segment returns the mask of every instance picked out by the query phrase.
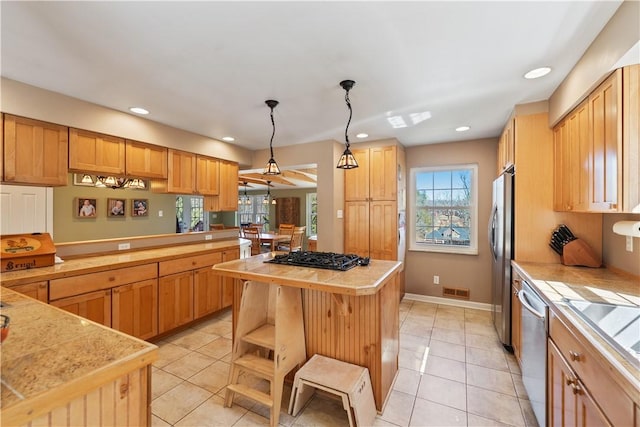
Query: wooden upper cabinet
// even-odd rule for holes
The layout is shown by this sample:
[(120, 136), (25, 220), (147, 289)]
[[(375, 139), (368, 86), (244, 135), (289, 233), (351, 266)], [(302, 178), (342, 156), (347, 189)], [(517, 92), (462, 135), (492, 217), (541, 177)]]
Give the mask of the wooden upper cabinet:
[(139, 177), (167, 179), (168, 154), (168, 149), (164, 147), (130, 140), (126, 140), (126, 149), (125, 153), (126, 163), (126, 175), (133, 177)]
[[(640, 209), (640, 65), (634, 65), (623, 68), (623, 160), (622, 164), (623, 174), (623, 212), (633, 212), (635, 208)], [(638, 426), (640, 427), (640, 418), (637, 418)]]
[(69, 169), (73, 171), (84, 172), (93, 172), (98, 174), (121, 175), (125, 175), (125, 139), (78, 129), (69, 128)]
[(197, 173), (196, 178), (196, 189), (198, 194), (210, 196), (219, 195), (219, 167), (220, 161), (217, 159), (198, 155), (196, 169)]
[(622, 185), (622, 171), (621, 167), (622, 153), (622, 70), (618, 69), (595, 90), (588, 97), (591, 137), (591, 161), (589, 201), (590, 210), (603, 212), (618, 211)]
[(350, 201), (397, 200), (397, 150), (395, 146), (373, 148), (352, 150), (359, 167), (344, 172), (345, 178), (345, 201)]
[(354, 149), (352, 152), (359, 166), (360, 167), (344, 171), (345, 181), (345, 201), (369, 201), (369, 187), (370, 183), (369, 174), (369, 149)]
[(168, 152), (168, 169), (167, 192), (181, 194), (191, 194), (195, 193), (196, 187), (196, 154), (169, 149)]
[(211, 211), (238, 211), (238, 174), (239, 168), (237, 163), (228, 161), (220, 160), (219, 168), (219, 196), (210, 197), (214, 202)]
[(515, 160), (515, 121), (514, 117), (510, 117), (500, 137), (498, 145), (498, 157), (497, 174), (499, 175), (505, 168), (509, 164), (513, 164)]
[(6, 114), (4, 118), (3, 147), (3, 156), (4, 182), (49, 186), (63, 186), (67, 184), (68, 172), (67, 168), (68, 142), (68, 128), (63, 126)]

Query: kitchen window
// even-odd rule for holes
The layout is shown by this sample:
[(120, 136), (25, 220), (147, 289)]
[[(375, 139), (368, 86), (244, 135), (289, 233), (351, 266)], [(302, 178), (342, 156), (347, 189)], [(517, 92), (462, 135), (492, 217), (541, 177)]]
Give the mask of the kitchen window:
[[(238, 206), (238, 211), (240, 224), (261, 224), (269, 225), (269, 211), (270, 203), (263, 203), (267, 194), (263, 195), (248, 195), (246, 198), (242, 197), (242, 202)], [(268, 231), (270, 227), (265, 226), (262, 231)]]
[(410, 169), (409, 214), (410, 218), (409, 241), (409, 250), (477, 255), (477, 164), (458, 165), (414, 168)]
[(308, 236), (317, 235), (317, 193), (307, 193), (306, 198), (306, 221), (307, 227), (306, 232)]

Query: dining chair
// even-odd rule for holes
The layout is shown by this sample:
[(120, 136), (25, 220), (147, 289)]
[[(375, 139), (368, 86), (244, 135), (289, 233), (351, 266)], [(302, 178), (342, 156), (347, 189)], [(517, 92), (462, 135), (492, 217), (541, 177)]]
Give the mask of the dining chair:
[[(291, 237), (293, 233), (295, 228), (295, 224), (280, 224), (278, 230), (278, 234), (281, 235), (287, 235)], [(277, 249), (280, 250), (289, 251), (290, 238), (289, 241), (285, 241), (279, 242)]]
[(295, 227), (289, 244), (284, 243), (281, 250), (286, 250), (292, 252), (301, 251), (303, 245), (304, 237), (306, 230), (306, 226), (302, 226), (298, 227)]
[(246, 227), (242, 230), (244, 230), (244, 238), (251, 241), (251, 255), (257, 255), (261, 253), (260, 235), (258, 228), (254, 227)]

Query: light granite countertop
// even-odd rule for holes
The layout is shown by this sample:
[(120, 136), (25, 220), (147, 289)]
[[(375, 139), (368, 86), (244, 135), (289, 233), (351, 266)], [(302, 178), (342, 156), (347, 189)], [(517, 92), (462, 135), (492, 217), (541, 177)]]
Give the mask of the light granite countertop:
[(157, 358), (157, 346), (108, 328), (5, 288), (0, 288), (2, 305), (0, 312), (10, 317), (10, 329), (8, 337), (1, 345), (0, 370), (1, 374), (1, 395), (0, 406), (3, 424), (10, 425), (23, 423), (53, 399), (62, 396), (71, 399), (88, 392), (103, 384), (95, 384), (98, 377), (105, 385), (127, 373), (153, 363)]
[(640, 306), (640, 281), (637, 277), (617, 272), (604, 268), (595, 268), (568, 266), (560, 264), (547, 264), (512, 261), (513, 267), (535, 288), (557, 316), (570, 325), (574, 332), (578, 332), (595, 350), (599, 352), (612, 367), (617, 381), (636, 401), (640, 401), (640, 369), (628, 361), (587, 323), (582, 319), (564, 302), (563, 298), (593, 302), (600, 302), (632, 306)]
[(263, 262), (273, 258), (274, 253), (266, 253), (248, 258), (216, 264), (213, 269), (223, 275), (244, 280), (252, 280), (283, 285), (347, 295), (369, 295), (377, 293), (392, 275), (398, 272), (403, 262), (371, 259), (368, 266), (358, 266), (346, 271), (337, 271), (318, 268), (303, 267), (268, 263)]
[(203, 243), (193, 243), (168, 247), (164, 247), (149, 249), (144, 249), (127, 252), (85, 257), (72, 259), (50, 266), (24, 270), (2, 273), (0, 280), (1, 286), (11, 286), (45, 280), (49, 280), (108, 270), (115, 268), (122, 268), (168, 260), (180, 257), (239, 247), (242, 239), (235, 238), (226, 240), (214, 241)]

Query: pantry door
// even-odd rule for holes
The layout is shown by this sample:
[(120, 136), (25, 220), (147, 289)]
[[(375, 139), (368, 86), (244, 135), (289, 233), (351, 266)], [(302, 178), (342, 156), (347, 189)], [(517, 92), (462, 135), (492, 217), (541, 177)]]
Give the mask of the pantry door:
[(0, 234), (4, 235), (9, 234), (17, 234), (39, 232), (47, 232), (53, 236), (53, 190), (49, 187), (45, 187), (10, 185), (0, 185)]

